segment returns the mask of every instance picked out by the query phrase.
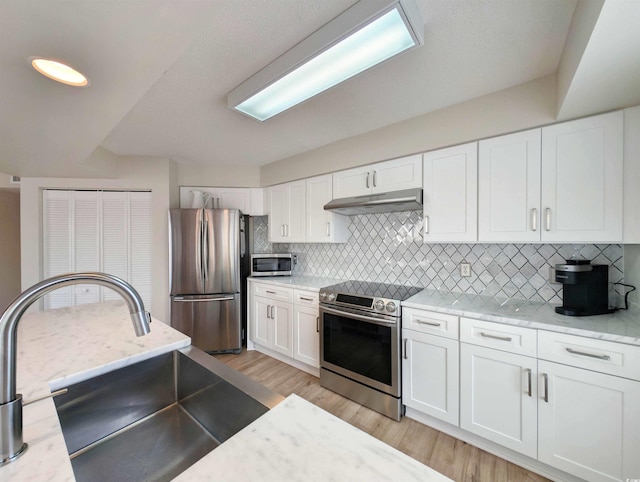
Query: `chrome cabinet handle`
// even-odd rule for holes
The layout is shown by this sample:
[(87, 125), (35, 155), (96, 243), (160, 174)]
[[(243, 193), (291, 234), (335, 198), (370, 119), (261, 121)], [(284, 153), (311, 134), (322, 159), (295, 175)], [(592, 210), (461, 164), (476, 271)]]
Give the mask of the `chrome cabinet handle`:
[(284, 237), (284, 224), (281, 224), (280, 231), (280, 236), (283, 237)]
[(316, 319), (316, 332), (318, 333), (320, 332), (319, 327), (319, 322), (320, 318), (318, 316)]
[(551, 208), (546, 208), (545, 211), (545, 227), (546, 231), (550, 231), (551, 229)]
[(326, 236), (330, 236), (330, 222), (327, 222), (326, 231)]
[(527, 393), (530, 398), (532, 395), (532, 370), (530, 369), (526, 369), (527, 374), (528, 378), (528, 386)]
[(376, 176), (377, 178), (376, 174), (377, 174), (375, 170), (373, 172), (373, 187), (377, 187), (377, 183)]
[(420, 320), (416, 320), (418, 324), (428, 325), (429, 326), (440, 327), (441, 325), (441, 323), (429, 322)]
[(429, 217), (427, 214), (425, 217), (424, 224), (425, 234), (428, 234), (429, 232)]
[(370, 178), (370, 174), (368, 171), (366, 178), (366, 188), (370, 188), (370, 184), (369, 180)]
[(480, 336), (487, 338), (495, 339), (497, 340), (504, 341), (508, 341), (508, 342), (512, 341), (512, 337), (505, 337), (494, 335), (489, 334), (484, 332), (480, 332)]
[(571, 348), (566, 348), (566, 351), (572, 354), (589, 357), (608, 361), (612, 358), (608, 355), (601, 355), (578, 351)]
[(270, 319), (270, 317), (271, 319), (270, 312), (271, 305), (267, 305), (267, 319)]
[(314, 300), (312, 298), (304, 297), (300, 296), (299, 299), (306, 301), (313, 302)]
[(549, 395), (548, 378), (548, 374), (544, 373), (541, 375), (543, 376), (544, 386), (544, 391), (543, 400), (548, 403), (549, 401)]
[(533, 232), (537, 231), (537, 217), (538, 219), (537, 212), (537, 208), (533, 208), (531, 211), (531, 228)]
[(266, 290), (266, 293), (274, 295), (276, 294), (276, 292), (268, 290)]
[(272, 305), (271, 308), (271, 319), (275, 319), (274, 310), (275, 310), (275, 306)]
[(406, 338), (404, 338), (403, 343), (404, 359), (408, 359), (407, 347), (408, 339)]

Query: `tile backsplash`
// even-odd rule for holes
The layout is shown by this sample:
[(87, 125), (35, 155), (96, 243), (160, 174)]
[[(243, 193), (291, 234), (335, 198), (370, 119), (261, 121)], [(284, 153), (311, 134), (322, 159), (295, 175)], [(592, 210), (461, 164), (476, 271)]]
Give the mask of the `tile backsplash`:
[[(381, 282), (417, 286), (434, 289), (487, 295), (507, 299), (517, 299), (561, 303), (561, 285), (549, 283), (549, 268), (568, 259), (589, 259), (598, 264), (610, 264), (609, 279), (610, 283), (623, 281), (623, 245), (610, 244), (423, 244), (422, 232), (423, 224), (421, 212), (416, 211), (352, 216), (349, 241), (345, 244), (271, 244), (268, 240), (268, 218), (264, 216), (253, 218), (253, 252), (291, 252), (298, 255), (298, 264), (294, 270), (295, 274)], [(458, 265), (463, 261), (471, 264), (472, 273), (470, 277), (461, 277)], [(620, 298), (612, 291), (610, 297), (612, 303), (619, 305)]]

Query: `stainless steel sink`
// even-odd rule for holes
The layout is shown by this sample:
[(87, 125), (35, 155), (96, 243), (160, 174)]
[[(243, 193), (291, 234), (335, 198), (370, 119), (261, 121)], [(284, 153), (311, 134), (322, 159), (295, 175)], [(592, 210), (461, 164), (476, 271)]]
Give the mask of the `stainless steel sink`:
[(170, 480), (281, 401), (283, 398), (197, 349), (190, 347), (143, 361), (67, 387), (69, 392), (55, 397), (55, 402), (76, 479), (80, 481), (115, 481)]

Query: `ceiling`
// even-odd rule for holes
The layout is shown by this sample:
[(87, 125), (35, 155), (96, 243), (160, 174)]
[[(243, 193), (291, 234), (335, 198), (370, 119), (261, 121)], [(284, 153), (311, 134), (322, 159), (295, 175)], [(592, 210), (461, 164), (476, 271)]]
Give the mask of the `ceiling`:
[[(425, 21), (424, 45), (344, 83), (261, 124), (227, 108), (226, 93), (356, 2), (352, 0), (48, 0), (0, 0), (0, 172), (24, 176), (86, 177), (96, 175), (88, 169), (87, 160), (99, 147), (119, 156), (149, 156), (170, 158), (182, 164), (260, 166), (344, 139), (551, 74), (559, 68), (577, 0), (416, 0)], [(602, 28), (594, 21), (592, 35), (583, 36), (584, 74), (576, 67), (564, 95), (571, 114), (591, 107), (581, 101), (607, 85), (634, 74), (639, 67), (638, 42), (632, 45), (632, 52), (607, 53), (607, 48), (621, 48), (629, 35), (639, 40), (634, 23), (625, 9), (609, 17)], [(92, 83), (88, 88), (76, 89), (56, 83), (32, 71), (27, 59), (36, 55), (62, 59), (85, 73)], [(629, 80), (619, 104), (640, 103), (640, 82)], [(604, 79), (583, 80), (594, 76), (603, 57), (619, 66)], [(623, 21), (632, 26), (612, 40), (607, 33)], [(640, 3), (634, 0), (614, 0), (632, 10)], [(615, 107), (603, 100), (595, 108), (602, 110)], [(589, 45), (599, 38), (598, 49)]]

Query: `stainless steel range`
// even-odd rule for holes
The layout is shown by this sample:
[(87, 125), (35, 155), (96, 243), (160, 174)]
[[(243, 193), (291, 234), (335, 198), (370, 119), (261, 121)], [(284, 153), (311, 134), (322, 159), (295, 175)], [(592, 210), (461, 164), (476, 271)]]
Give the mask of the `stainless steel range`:
[(419, 292), (422, 288), (358, 281), (348, 281), (320, 289), (320, 354), (321, 358), (320, 379), (321, 385), (396, 420), (400, 420), (403, 413), (401, 398), (401, 367), (400, 358), (401, 302)]

